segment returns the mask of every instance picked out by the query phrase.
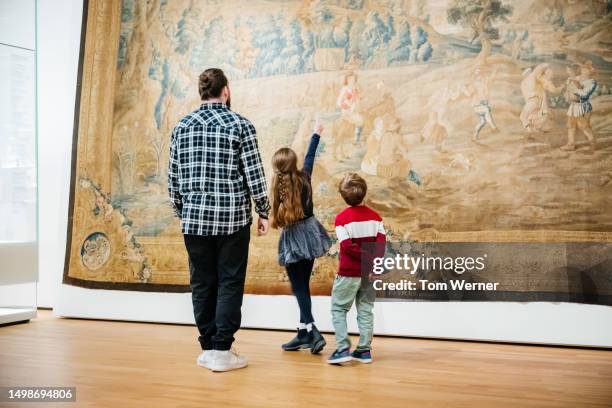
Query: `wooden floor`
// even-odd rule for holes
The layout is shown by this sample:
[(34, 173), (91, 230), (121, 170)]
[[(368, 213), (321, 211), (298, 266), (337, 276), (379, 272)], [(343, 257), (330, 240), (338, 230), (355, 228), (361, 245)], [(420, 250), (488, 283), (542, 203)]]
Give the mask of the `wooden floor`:
[[(0, 327), (0, 386), (77, 386), (77, 403), (48, 405), (74, 407), (229, 407), (243, 406), (284, 407), (319, 406), (343, 408), (372, 407), (612, 407), (612, 351), (599, 350), (375, 337), (373, 347), (374, 363), (370, 365), (330, 366), (323, 361), (332, 347), (328, 346), (323, 355), (313, 356), (306, 352), (282, 352), (279, 345), (292, 336), (288, 332), (243, 330), (238, 333), (236, 347), (251, 360), (248, 368), (234, 372), (213, 373), (196, 365), (195, 359), (199, 352), (194, 327), (186, 326), (63, 319), (54, 318), (49, 311), (41, 311), (39, 318), (27, 324)], [(333, 344), (332, 335), (326, 335), (329, 344)]]

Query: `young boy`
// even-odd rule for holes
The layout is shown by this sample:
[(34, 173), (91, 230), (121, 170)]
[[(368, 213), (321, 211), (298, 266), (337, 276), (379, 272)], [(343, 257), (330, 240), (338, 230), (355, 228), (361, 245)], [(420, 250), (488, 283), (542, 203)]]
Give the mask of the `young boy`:
[[(364, 363), (371, 363), (372, 359), (370, 349), (373, 333), (373, 310), (375, 294), (367, 279), (362, 279), (362, 260), (363, 256), (372, 257), (372, 251), (379, 252), (384, 246), (386, 238), (381, 217), (374, 211), (362, 204), (367, 190), (367, 185), (364, 179), (355, 173), (348, 173), (339, 185), (339, 191), (342, 197), (349, 207), (338, 214), (335, 219), (336, 233), (340, 246), (338, 275), (334, 282), (332, 292), (332, 319), (335, 330), (336, 349), (326, 362), (333, 364), (347, 362), (354, 359)], [(352, 305), (355, 301), (357, 312), (357, 320), (360, 336), (357, 348), (351, 354), (350, 350), (351, 344), (348, 334), (346, 315)], [(368, 273), (366, 265), (363, 272)]]

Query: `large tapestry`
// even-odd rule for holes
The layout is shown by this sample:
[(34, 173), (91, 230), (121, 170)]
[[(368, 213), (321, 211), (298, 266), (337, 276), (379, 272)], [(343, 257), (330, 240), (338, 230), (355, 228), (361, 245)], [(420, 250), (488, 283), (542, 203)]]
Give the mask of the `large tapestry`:
[[(249, 118), (257, 128), (259, 143), (267, 169), (274, 150), (290, 145), (303, 156), (314, 119), (320, 119), (326, 127), (318, 152), (313, 177), (315, 213), (331, 234), (335, 215), (345, 206), (337, 192), (337, 183), (347, 171), (358, 171), (369, 181), (367, 204), (383, 216), (390, 241), (555, 243), (612, 242), (612, 4), (604, 0), (189, 0), (89, 0), (84, 18), (68, 248), (64, 282), (83, 287), (149, 291), (188, 291), (188, 264), (178, 220), (173, 217), (167, 194), (168, 142), (177, 120), (198, 107), (197, 76), (204, 68), (221, 67), (230, 78), (232, 109)], [(259, 294), (291, 293), (286, 275), (277, 262), (278, 231), (252, 240), (246, 291)], [(328, 294), (337, 268), (337, 244), (316, 263), (311, 287), (314, 294)], [(534, 279), (527, 285), (501, 288), (508, 291), (558, 292), (558, 282), (551, 286), (543, 279)]]

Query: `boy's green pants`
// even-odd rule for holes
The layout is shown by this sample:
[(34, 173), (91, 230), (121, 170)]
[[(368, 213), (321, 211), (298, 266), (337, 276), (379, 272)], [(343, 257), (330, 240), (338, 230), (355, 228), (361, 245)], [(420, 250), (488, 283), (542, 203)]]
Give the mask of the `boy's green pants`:
[(362, 288), (362, 277), (355, 277), (337, 276), (334, 282), (332, 292), (332, 321), (335, 329), (336, 349), (341, 350), (352, 347), (348, 334), (346, 315), (355, 300), (357, 312), (357, 322), (360, 335), (357, 350), (363, 351), (370, 350), (373, 334), (373, 311), (375, 296), (373, 289), (369, 284)]

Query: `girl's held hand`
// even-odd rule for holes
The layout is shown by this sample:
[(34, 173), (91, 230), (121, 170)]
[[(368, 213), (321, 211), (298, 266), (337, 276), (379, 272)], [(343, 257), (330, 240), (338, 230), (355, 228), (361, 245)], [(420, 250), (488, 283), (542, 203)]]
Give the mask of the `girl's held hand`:
[(315, 123), (313, 133), (315, 133), (321, 136), (324, 129), (324, 128), (323, 124), (318, 120), (316, 120)]
[(260, 236), (266, 235), (269, 229), (269, 221), (266, 219), (260, 217), (258, 218), (257, 227), (257, 235)]

